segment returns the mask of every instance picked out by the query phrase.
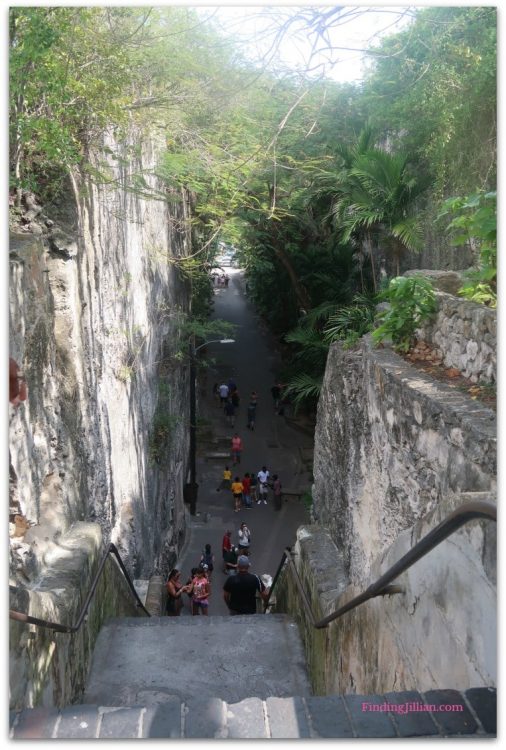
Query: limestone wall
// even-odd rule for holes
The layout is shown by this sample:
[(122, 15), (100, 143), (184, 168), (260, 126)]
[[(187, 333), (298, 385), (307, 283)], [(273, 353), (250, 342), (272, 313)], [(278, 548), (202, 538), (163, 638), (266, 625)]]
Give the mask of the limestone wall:
[[(404, 593), (372, 599), (334, 621), (325, 629), (315, 630), (304, 610), (292, 579), (287, 574), (277, 592), (279, 610), (289, 612), (297, 618), (303, 638), (313, 688), (316, 694), (351, 693), (384, 693), (392, 691), (494, 686), (497, 676), (495, 547), (496, 537), (495, 523), (486, 521), (473, 521), (419, 561), (395, 581), (404, 588)], [(299, 528), (295, 549), (297, 568), (310, 598), (317, 619), (328, 615), (359, 594), (402, 556), (456, 507), (469, 500), (471, 496), (454, 496), (400, 535), (394, 544), (373, 562), (369, 578), (357, 585), (348, 585), (339, 550), (326, 530), (317, 525)]]
[[(104, 621), (113, 616), (139, 616), (142, 612), (137, 606), (115, 560), (109, 556), (84, 622), (78, 632), (67, 634), (10, 620), (9, 634), (10, 648), (10, 710), (39, 705), (52, 706), (65, 706), (79, 699), (84, 689), (96, 638)], [(78, 522), (60, 537), (59, 544), (47, 554), (44, 566), (36, 580), (11, 592), (10, 608), (38, 618), (70, 626), (76, 624), (102, 556), (104, 548), (100, 526), (92, 523)]]
[(395, 541), (400, 532), (412, 526), (415, 521), (435, 509), (446, 496), (463, 492), (494, 491), (496, 484), (496, 414), (467, 395), (415, 369), (389, 348), (373, 348), (367, 336), (356, 350), (345, 351), (338, 343), (331, 346), (319, 405), (315, 438), (313, 499), (315, 520), (329, 529), (331, 536), (343, 554), (347, 572), (353, 582), (367, 577), (373, 560)]
[[(462, 502), (462, 493), (482, 493), (491, 499), (496, 489), (496, 413), (459, 391), (411, 367), (389, 348), (373, 348), (367, 336), (355, 350), (344, 351), (338, 343), (331, 346), (318, 411), (314, 458), (313, 512), (316, 523), (326, 529), (335, 547), (335, 570), (311, 585), (315, 598), (318, 587), (327, 587), (336, 602), (346, 588), (346, 599), (366, 588), (373, 579), (447, 513)], [(372, 602), (324, 638), (330, 661), (319, 667), (325, 675), (314, 679), (328, 690), (336, 689), (368, 692), (405, 687), (465, 687), (494, 680), (495, 574), (495, 532), (477, 523), (450, 540), (408, 576), (407, 595), (398, 601)], [(317, 570), (318, 551), (304, 562), (308, 582)], [(331, 577), (340, 581), (332, 592)]]
[(427, 324), (417, 332), (418, 338), (431, 344), (442, 353), (444, 364), (448, 367), (456, 368), (473, 382), (496, 383), (497, 319), (496, 310), (441, 292), (437, 292), (438, 312), (434, 320)]
[[(10, 240), (10, 353), (25, 372), (28, 385), (28, 400), (17, 408), (10, 407), (11, 516), (20, 515), (28, 532), (12, 539), (11, 577), (22, 581), (35, 579), (60, 535), (76, 521), (98, 521), (105, 538), (117, 544), (133, 577), (146, 579), (154, 572), (166, 571), (176, 558), (184, 537), (185, 526), (182, 490), (185, 480), (188, 443), (188, 368), (173, 356), (180, 347), (181, 314), (188, 310), (188, 291), (173, 261), (189, 252), (184, 195), (166, 194), (152, 173), (160, 147), (153, 141), (136, 141), (121, 150), (110, 138), (105, 152), (95, 157), (102, 170), (106, 161), (110, 180), (98, 186), (74, 174), (63, 214), (47, 236), (16, 234)], [(153, 460), (150, 442), (161, 383), (170, 403), (165, 408), (171, 433), (169, 446), (158, 463)], [(140, 172), (147, 176), (145, 190), (127, 189)], [(157, 199), (149, 200), (143, 193), (149, 189), (161, 191)]]

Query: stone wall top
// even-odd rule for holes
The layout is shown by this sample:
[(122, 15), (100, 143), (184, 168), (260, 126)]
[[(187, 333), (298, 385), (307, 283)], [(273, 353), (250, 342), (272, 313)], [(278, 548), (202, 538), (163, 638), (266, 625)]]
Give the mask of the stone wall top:
[(438, 307), (438, 313), (417, 331), (418, 338), (430, 344), (440, 352), (446, 367), (458, 369), (462, 374), (473, 382), (488, 383), (496, 383), (497, 319), (497, 310), (456, 296), (463, 282), (462, 274), (452, 271), (410, 270), (403, 275), (407, 276), (422, 275), (430, 280), (437, 291), (436, 296)]

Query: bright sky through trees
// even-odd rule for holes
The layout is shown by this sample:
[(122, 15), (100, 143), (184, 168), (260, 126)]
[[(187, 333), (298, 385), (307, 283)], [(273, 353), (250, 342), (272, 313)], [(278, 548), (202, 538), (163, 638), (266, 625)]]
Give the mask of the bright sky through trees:
[(225, 34), (238, 43), (246, 57), (281, 72), (296, 72), (313, 77), (327, 77), (340, 81), (357, 81), (363, 77), (367, 62), (364, 54), (365, 50), (375, 46), (385, 33), (393, 33), (405, 27), (413, 18), (413, 7), (320, 6), (276, 6), (221, 6), (200, 8), (200, 15), (219, 25)]

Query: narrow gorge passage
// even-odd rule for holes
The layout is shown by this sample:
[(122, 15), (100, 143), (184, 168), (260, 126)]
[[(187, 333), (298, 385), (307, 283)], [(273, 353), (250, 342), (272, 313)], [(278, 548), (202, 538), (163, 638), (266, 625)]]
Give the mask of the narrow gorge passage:
[[(293, 545), (297, 527), (308, 521), (308, 513), (298, 496), (289, 496), (280, 511), (275, 511), (271, 491), (267, 506), (254, 504), (250, 510), (244, 509), (239, 513), (234, 512), (232, 493), (226, 490), (216, 492), (225, 464), (229, 464), (234, 476), (243, 477), (245, 472), (257, 473), (263, 465), (279, 476), (284, 488), (303, 492), (311, 485), (306, 461), (312, 447), (312, 438), (289, 424), (286, 418), (275, 413), (270, 390), (278, 373), (279, 359), (275, 341), (266, 330), (245, 293), (242, 270), (232, 268), (227, 270), (230, 276), (229, 287), (215, 287), (214, 317), (226, 320), (236, 325), (233, 344), (208, 346), (207, 359), (214, 360), (208, 370), (202, 372), (200, 378), (198, 418), (210, 422), (214, 436), (228, 438), (219, 445), (227, 446), (235, 430), (242, 437), (244, 449), (241, 464), (235, 467), (227, 459), (206, 459), (206, 454), (210, 452), (202, 441), (197, 441), (197, 480), (199, 484), (198, 516), (192, 518), (188, 546), (180, 561), (184, 579), (198, 563), (205, 544), (210, 543), (216, 559), (209, 610), (209, 615), (229, 613), (222, 598), (222, 587), (226, 577), (221, 571), (221, 541), (226, 528), (232, 530), (232, 541), (237, 545), (237, 533), (241, 522), (245, 520), (252, 534), (251, 571), (260, 575), (268, 573), (274, 576), (285, 545)], [(241, 398), (234, 429), (228, 425), (222, 409), (211, 393), (214, 383), (227, 382), (231, 377), (235, 380)], [(257, 421), (253, 432), (246, 428), (247, 403), (252, 389), (258, 392)], [(181, 614), (190, 614), (187, 604)]]

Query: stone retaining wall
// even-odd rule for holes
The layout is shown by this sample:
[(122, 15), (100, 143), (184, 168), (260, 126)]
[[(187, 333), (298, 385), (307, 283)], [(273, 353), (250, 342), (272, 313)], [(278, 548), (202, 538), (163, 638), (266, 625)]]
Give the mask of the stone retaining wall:
[[(112, 617), (137, 616), (141, 613), (115, 560), (109, 556), (84, 622), (77, 632), (67, 634), (10, 620), (10, 706), (12, 711), (35, 706), (65, 706), (79, 699), (83, 692), (97, 636), (104, 622)], [(77, 523), (60, 539), (58, 544), (46, 558), (46, 565), (37, 580), (11, 594), (10, 608), (38, 618), (66, 625), (72, 625), (76, 623), (103, 554), (101, 527), (92, 523)]]
[[(390, 692), (401, 690), (427, 690), (456, 686), (460, 689), (495, 685), (497, 669), (496, 630), (495, 523), (475, 520), (450, 537), (396, 580), (406, 593), (372, 599), (334, 621), (325, 629), (316, 630), (309, 621), (292, 578), (286, 573), (277, 591), (279, 611), (286, 611), (297, 619), (304, 644), (314, 694)], [(452, 496), (398, 537), (394, 544), (374, 561), (369, 576), (356, 585), (348, 585), (340, 552), (325, 529), (317, 525), (300, 528), (295, 548), (297, 569), (310, 598), (316, 619), (324, 617), (361, 593), (454, 509), (471, 497)]]
[(345, 351), (338, 343), (331, 346), (319, 405), (315, 438), (313, 505), (315, 521), (328, 528), (334, 541), (343, 554), (347, 573), (352, 581), (364, 579), (373, 560), (393, 543), (401, 532), (431, 511), (448, 495), (465, 492), (494, 491), (496, 484), (496, 414), (481, 403), (416, 369), (390, 349), (374, 347), (367, 336), (356, 349)]
[(496, 383), (497, 317), (496, 310), (441, 292), (437, 292), (438, 312), (435, 320), (426, 324), (417, 332), (418, 338), (429, 343), (442, 353), (444, 364), (448, 367), (456, 368), (473, 382), (488, 383)]

